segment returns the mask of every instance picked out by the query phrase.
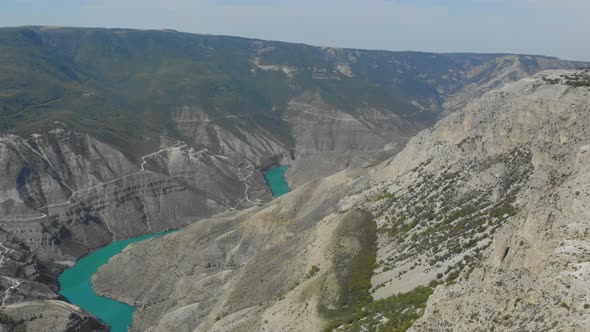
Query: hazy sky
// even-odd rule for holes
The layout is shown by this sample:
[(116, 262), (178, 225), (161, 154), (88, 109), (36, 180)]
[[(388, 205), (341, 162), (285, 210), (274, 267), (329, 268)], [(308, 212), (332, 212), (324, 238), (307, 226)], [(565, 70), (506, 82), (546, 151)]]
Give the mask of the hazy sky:
[(41, 25), (142, 28), (169, 28), (188, 32), (231, 35), (297, 42), (326, 46), (376, 49), (451, 52), (506, 52), (550, 55), (573, 60), (590, 60), (590, 0), (0, 0), (0, 26)]

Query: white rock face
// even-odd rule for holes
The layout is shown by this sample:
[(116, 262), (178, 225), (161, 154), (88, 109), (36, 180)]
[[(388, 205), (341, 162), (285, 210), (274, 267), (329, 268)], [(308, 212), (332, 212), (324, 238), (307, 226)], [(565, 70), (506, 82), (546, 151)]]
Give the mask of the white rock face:
[[(432, 132), (421, 135), (411, 142), (406, 150), (383, 172), (391, 174), (401, 174), (408, 167), (396, 167), (407, 163), (410, 158), (420, 160), (428, 156), (438, 163), (470, 172), (472, 180), (456, 186), (473, 186), (481, 191), (489, 187), (490, 181), (500, 183), (512, 175), (496, 168), (487, 174), (469, 167), (480, 158), (498, 155), (516, 149), (524, 150), (531, 155), (529, 162), (532, 167), (515, 192), (515, 214), (503, 221), (488, 249), (484, 251), (483, 260), (468, 273), (465, 269), (455, 284), (438, 287), (428, 302), (425, 314), (412, 328), (416, 331), (488, 331), (492, 330), (519, 331), (561, 330), (566, 331), (589, 331), (590, 323), (588, 283), (590, 275), (587, 267), (590, 261), (589, 240), (587, 235), (590, 230), (590, 203), (587, 189), (590, 176), (587, 153), (590, 140), (588, 106), (590, 91), (587, 87), (574, 87), (563, 84), (549, 84), (543, 79), (549, 76), (565, 76), (574, 73), (560, 71), (543, 73), (487, 94), (464, 112), (450, 117), (439, 124)], [(438, 152), (433, 151), (438, 144)]]
[[(74, 313), (50, 301), (59, 299), (56, 279), (60, 271), (82, 255), (111, 241), (180, 227), (220, 212), (258, 205), (272, 198), (261, 172), (247, 159), (212, 153), (205, 147), (197, 149), (181, 142), (172, 143), (164, 140), (160, 149), (132, 160), (116, 149), (87, 135), (71, 131), (61, 125), (51, 132), (25, 137), (10, 135), (0, 136), (0, 167), (6, 171), (0, 181), (0, 290), (4, 295), (1, 311), (13, 319), (18, 325), (7, 325), (8, 329), (26, 327), (35, 331), (42, 325), (55, 326), (55, 330), (75, 329), (103, 331), (108, 328), (79, 309)], [(270, 160), (272, 155), (260, 155)]]
[(414, 134), (425, 128), (425, 124), (418, 124), (410, 119), (403, 118), (386, 110), (370, 109), (358, 109), (351, 113), (326, 105), (319, 96), (307, 94), (292, 100), (289, 104), (286, 119), (291, 125), (291, 132), (295, 139), (294, 160), (290, 161), (291, 167), (287, 174), (289, 185), (294, 188), (311, 180), (319, 179), (345, 169), (364, 166), (386, 158), (398, 152)]
[[(165, 308), (157, 306), (163, 300), (149, 291), (138, 313), (152, 320), (142, 324), (153, 328), (174, 330), (179, 320), (188, 328), (221, 330), (234, 329), (314, 330), (325, 322), (313, 308), (323, 304), (317, 288), (334, 295), (330, 264), (335, 261), (336, 242), (350, 252), (358, 250), (358, 237), (337, 235), (348, 211), (365, 208), (379, 213), (388, 202), (391, 210), (379, 216), (379, 259), (386, 260), (375, 273), (373, 294), (377, 299), (425, 283), (439, 273), (458, 273), (456, 266), (490, 245), (490, 239), (500, 224), (515, 216), (497, 216), (479, 234), (465, 234), (464, 216), (454, 225), (458, 243), (437, 240), (432, 231), (441, 221), (428, 220), (428, 206), (419, 193), (454, 197), (447, 202), (437, 201), (436, 212), (449, 213), (477, 198), (480, 209), (500, 209), (514, 201), (531, 173), (543, 180), (546, 174), (530, 170), (551, 161), (539, 146), (531, 151), (523, 148), (530, 133), (512, 146), (499, 143), (516, 134), (511, 128), (479, 127), (477, 118), (466, 118), (464, 125), (439, 130), (442, 138), (433, 149), (413, 146), (382, 170), (357, 182), (355, 172), (339, 174), (326, 181), (308, 183), (352, 167), (368, 168), (398, 152), (419, 131), (435, 123), (442, 111), (455, 111), (483, 93), (546, 68), (573, 68), (581, 63), (531, 56), (457, 55), (352, 50), (241, 40), (234, 49), (217, 37), (195, 36), (195, 58), (230, 52), (241, 59), (230, 66), (231, 80), (245, 80), (241, 91), (222, 91), (234, 84), (207, 82), (203, 85), (222, 89), (207, 96), (237, 96), (236, 105), (227, 108), (224, 101), (209, 103), (199, 97), (184, 98), (184, 92), (157, 107), (164, 124), (149, 123), (150, 137), (131, 137), (147, 145), (128, 147), (130, 142), (120, 142), (120, 150), (86, 133), (74, 132), (60, 121), (42, 123), (56, 127), (46, 132), (0, 136), (0, 288), (5, 295), (1, 313), (29, 322), (29, 330), (46, 326), (58, 331), (65, 325), (78, 329), (94, 328), (71, 322), (85, 317), (78, 311), (48, 302), (58, 299), (55, 279), (60, 270), (84, 254), (113, 240), (180, 227), (219, 213), (262, 205), (252, 214), (269, 223), (241, 229), (243, 220), (225, 223), (223, 233), (213, 225), (201, 243), (184, 242), (185, 247), (205, 251), (196, 258), (219, 264), (218, 257), (230, 257), (244, 266), (224, 265), (219, 275), (202, 277), (212, 267), (195, 267), (200, 262), (176, 252), (179, 261), (193, 268), (178, 284)], [(290, 164), (289, 183), (294, 188), (305, 188), (276, 213), (261, 214), (271, 196), (260, 171), (275, 164)], [(76, 78), (75, 68), (94, 67), (82, 57), (73, 57), (57, 70), (73, 80), (67, 98), (110, 99), (110, 92), (85, 85), (94, 69)], [(60, 53), (64, 39), (27, 28), (18, 30), (26, 39)], [(109, 140), (110, 128), (81, 125), (92, 118), (81, 118), (71, 123), (63, 111), (43, 101), (39, 106), (60, 120), (95, 133), (105, 128), (104, 139)], [(577, 136), (562, 126), (558, 133), (536, 132), (546, 144), (556, 140), (565, 147), (577, 143)], [(241, 290), (251, 283), (256, 267), (284, 278), (268, 285), (265, 279), (249, 293)], [(300, 280), (315, 263), (321, 265), (323, 283), (309, 282), (306, 287), (293, 286), (292, 280)], [(431, 181), (437, 172), (446, 174), (445, 182), (455, 181), (455, 191), (425, 185), (415, 191), (416, 184)], [(507, 123), (534, 124), (536, 114), (528, 112), (501, 119)], [(421, 235), (439, 245), (436, 254), (422, 251)], [(479, 130), (491, 144), (474, 148), (471, 144), (481, 138), (468, 132)], [(192, 289), (211, 286), (213, 292), (182, 297)], [(18, 118), (29, 105), (20, 105), (3, 116)], [(43, 319), (34, 310), (61, 317), (56, 325)], [(22, 123), (12, 128), (4, 123), (6, 131), (26, 133), (29, 124)], [(208, 297), (228, 293), (235, 291), (230, 299), (221, 304)], [(393, 203), (385, 190), (399, 192), (404, 199)], [(96, 31), (73, 33), (89, 42)], [(474, 157), (474, 163), (462, 167), (448, 166)], [(403, 225), (408, 227), (394, 240), (388, 236)], [(287, 301), (272, 302), (278, 291), (284, 292)], [(284, 85), (277, 94), (273, 87), (264, 92), (266, 84)], [(150, 88), (161, 99), (168, 89)], [(434, 259), (433, 266), (416, 264), (416, 254), (422, 262)], [(463, 147), (447, 144), (468, 137)], [(115, 30), (116, 40), (132, 32)], [(578, 247), (567, 245), (558, 252), (568, 253)], [(76, 53), (78, 41), (63, 49)], [(226, 76), (221, 66), (210, 75)], [(188, 88), (190, 80), (172, 77)], [(274, 222), (286, 222), (285, 228), (272, 228)], [(147, 78), (151, 71), (127, 77)], [(495, 97), (481, 103), (500, 105)], [(160, 130), (161, 140), (154, 139), (153, 130)], [(258, 75), (270, 78), (267, 82), (255, 80)], [(425, 175), (411, 170), (424, 166)], [(149, 281), (164, 282), (148, 273)], [(276, 260), (269, 248), (282, 254)], [(486, 160), (482, 151), (495, 153)], [(243, 91), (245, 99), (255, 103), (239, 102)], [(129, 295), (125, 300), (136, 301), (136, 294)], [(495, 182), (508, 178), (504, 187)], [(38, 86), (21, 82), (13, 86)], [(255, 107), (242, 112), (235, 107)], [(163, 314), (156, 321), (151, 313)], [(369, 201), (385, 194), (377, 203)], [(214, 323), (216, 313), (224, 316)], [(292, 251), (281, 253), (283, 245)], [(390, 223), (395, 215), (396, 230)], [(232, 282), (243, 282), (233, 289)], [(144, 151), (148, 145), (159, 147)]]
[(428, 302), (424, 316), (413, 325), (413, 331), (585, 331), (589, 330), (588, 276), (590, 222), (587, 218), (590, 204), (585, 194), (589, 172), (586, 153), (590, 142), (589, 87), (573, 87), (565, 77), (579, 75), (577, 71), (547, 71), (488, 93), (462, 111), (449, 116), (411, 140), (402, 152), (371, 170), (371, 187), (351, 194), (340, 202), (342, 207), (361, 206), (378, 216), (378, 266), (373, 277), (373, 297), (378, 299), (409, 290), (434, 280), (455, 279), (451, 284), (438, 286)]
[(470, 102), (491, 90), (500, 88), (505, 84), (524, 79), (541, 71), (558, 69), (577, 68), (575, 64), (569, 67), (563, 65), (558, 59), (543, 57), (512, 55), (505, 55), (483, 63), (479, 65), (468, 66), (462, 75), (464, 79), (468, 80), (470, 83), (457, 92), (453, 94), (446, 99), (444, 104), (446, 111), (451, 111), (460, 110), (468, 105)]

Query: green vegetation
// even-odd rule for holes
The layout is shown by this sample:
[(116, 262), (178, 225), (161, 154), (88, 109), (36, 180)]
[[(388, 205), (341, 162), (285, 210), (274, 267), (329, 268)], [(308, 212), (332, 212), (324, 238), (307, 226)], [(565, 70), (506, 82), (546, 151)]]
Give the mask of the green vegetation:
[[(518, 212), (515, 202), (517, 192), (532, 170), (530, 152), (516, 150), (485, 160), (471, 166), (475, 175), (499, 163), (505, 165), (508, 169), (499, 184), (498, 196), (492, 202), (489, 192), (479, 191), (465, 193), (458, 195), (454, 184), (460, 181), (469, 181), (469, 172), (451, 172), (447, 169), (435, 174), (430, 174), (424, 171), (424, 165), (420, 165), (414, 169), (418, 179), (411, 188), (397, 193), (395, 199), (389, 199), (385, 205), (379, 202), (384, 196), (384, 192), (378, 193), (366, 202), (372, 208), (375, 215), (382, 219), (384, 225), (378, 230), (381, 235), (390, 237), (392, 242), (399, 244), (394, 253), (379, 265), (383, 272), (404, 264), (408, 258), (424, 256), (428, 258), (411, 266), (409, 270), (421, 267), (428, 271), (440, 269), (442, 263), (460, 255), (466, 254), (461, 262), (449, 266), (441, 278), (450, 281), (458, 277), (463, 270), (471, 271), (481, 259), (481, 253), (490, 243), (490, 237), (501, 224)], [(466, 140), (462, 143), (465, 148), (473, 142)], [(400, 271), (399, 277), (408, 271)]]
[[(331, 331), (337, 328), (340, 331), (370, 331), (393, 332), (401, 332), (405, 331), (421, 316), (426, 305), (427, 300), (434, 290), (430, 287), (421, 286), (407, 293), (400, 294), (369, 303), (365, 306), (355, 311), (351, 316), (344, 320), (334, 321), (324, 328), (325, 332)], [(386, 320), (386, 323), (381, 322)]]
[[(394, 296), (374, 302), (370, 293), (372, 271), (376, 263), (376, 226), (373, 215), (365, 211), (350, 211), (343, 219), (339, 233), (339, 237), (349, 237), (354, 236), (361, 243), (361, 250), (352, 256), (343, 254), (335, 259), (339, 293), (337, 303), (329, 303), (333, 306), (329, 308), (326, 302), (320, 304), (320, 312), (331, 321), (325, 326), (324, 331), (331, 331), (335, 329), (339, 331), (405, 331), (421, 316), (427, 300), (437, 283), (433, 283), (427, 287), (419, 287), (410, 292)], [(388, 320), (384, 323), (380, 321), (384, 318)], [(312, 269), (308, 275), (317, 269)]]
[[(279, 113), (271, 112), (273, 106), (283, 107), (289, 91), (288, 81), (279, 80), (276, 73), (261, 73), (253, 79), (250, 73), (250, 57), (247, 40), (199, 36), (172, 32), (92, 29), (61, 29), (15, 28), (0, 30), (0, 123), (0, 131), (23, 133), (42, 131), (52, 126), (54, 121), (64, 122), (74, 129), (89, 133), (129, 151), (137, 152), (136, 148), (158, 143), (156, 139), (166, 130), (169, 136), (179, 136), (171, 120), (175, 112), (184, 107), (203, 110), (216, 117), (247, 112), (252, 117), (244, 119), (242, 125), (248, 127), (257, 123), (288, 142), (289, 138), (288, 130)], [(230, 128), (236, 125), (236, 121), (219, 124)]]
[(583, 80), (581, 81), (567, 81), (566, 84), (571, 86), (578, 87), (590, 87), (590, 80)]
[(395, 194), (389, 192), (385, 190), (384, 191), (375, 197), (374, 200), (375, 202), (378, 201), (386, 199), (395, 199)]
[(313, 278), (313, 277), (317, 275), (317, 274), (320, 270), (319, 267), (315, 266), (312, 266), (309, 272), (307, 273), (306, 278), (307, 279)]
[(587, 69), (580, 73), (576, 73), (569, 75), (562, 75), (558, 78), (553, 78), (545, 77), (541, 78), (546, 82), (550, 84), (556, 84), (563, 83), (569, 86), (578, 87), (590, 87), (590, 71)]
[(590, 85), (590, 75), (587, 70), (583, 72), (578, 74), (578, 73), (570, 75), (562, 75), (562, 76), (565, 80), (566, 85), (572, 86), (575, 87), (589, 87)]
[(560, 83), (560, 79), (556, 78), (553, 78), (543, 77), (542, 80), (550, 84), (558, 84)]
[[(293, 143), (288, 124), (283, 120), (288, 101), (304, 94), (318, 94), (330, 106), (354, 113), (358, 108), (378, 108), (395, 113), (422, 124), (430, 124), (436, 119), (436, 110), (421, 112), (409, 101), (439, 101), (440, 96), (435, 87), (445, 83), (450, 68), (461, 68), (449, 55), (434, 55), (425, 53), (339, 50), (333, 55), (330, 50), (305, 45), (155, 30), (97, 29), (22, 27), (0, 29), (0, 132), (27, 134), (44, 131), (53, 127), (56, 120), (65, 123), (72, 129), (90, 134), (116, 146), (134, 156), (157, 146), (160, 135), (165, 134), (173, 138), (182, 139), (172, 118), (180, 110), (198, 110), (209, 114), (211, 119), (232, 115), (250, 115), (229, 121), (218, 120), (218, 124), (239, 134), (238, 128), (262, 127), (289, 144)], [(351, 64), (352, 78), (336, 69), (336, 64), (348, 58), (352, 51), (356, 60)], [(279, 70), (262, 70), (256, 67), (256, 61), (261, 65), (277, 65), (295, 68), (290, 76)], [(399, 63), (407, 64), (401, 69)]]
[(360, 245), (360, 250), (350, 250), (350, 248), (340, 248), (339, 252), (335, 258), (334, 263), (336, 268), (335, 277), (337, 283), (338, 295), (336, 300), (323, 298), (320, 302), (319, 309), (322, 315), (331, 320), (338, 320), (347, 319), (362, 307), (372, 301), (370, 293), (372, 272), (376, 262), (376, 224), (371, 213), (360, 210), (350, 210), (342, 219), (338, 232), (339, 238), (355, 238)]
[[(386, 190), (381, 190), (365, 201), (365, 206), (384, 224), (379, 230), (380, 236), (388, 236), (397, 246), (392, 255), (375, 265), (383, 271), (390, 271), (404, 265), (411, 259), (417, 258), (412, 265), (398, 273), (397, 278), (421, 266), (426, 272), (436, 271), (436, 280), (426, 287), (419, 287), (408, 293), (377, 301), (359, 297), (350, 310), (342, 310), (342, 316), (327, 316), (333, 320), (326, 326), (326, 331), (406, 331), (421, 314), (426, 301), (438, 283), (454, 284), (458, 278), (467, 278), (482, 259), (482, 251), (490, 245), (490, 236), (509, 218), (517, 214), (516, 196), (524, 181), (530, 176), (532, 169), (530, 151), (516, 149), (469, 165), (471, 172), (451, 172), (448, 168), (437, 174), (429, 174), (424, 167), (428, 162), (412, 170), (416, 179), (411, 188), (399, 190), (395, 196)], [(479, 174), (499, 164), (506, 168), (497, 186), (494, 200), (490, 199), (492, 193), (479, 190), (458, 194), (456, 183), (469, 181), (470, 174)], [(452, 258), (461, 258), (442, 271), (443, 263), (450, 262)], [(474, 142), (466, 140), (462, 146), (467, 149)], [(377, 289), (385, 285), (375, 285)]]
[[(441, 107), (441, 93), (437, 89), (443, 85), (454, 91), (469, 82), (456, 80), (464, 76), (448, 74), (462, 72), (466, 63), (481, 62), (481, 55), (373, 51), (321, 48), (304, 45), (222, 36), (198, 35), (165, 30), (92, 29), (70, 28), (20, 27), (16, 28), (0, 28), (0, 132), (23, 134), (39, 133), (53, 128), (56, 120), (65, 123), (72, 129), (90, 134), (117, 147), (132, 156), (137, 156), (158, 146), (160, 136), (164, 134), (174, 139), (183, 139), (173, 118), (181, 110), (204, 112), (219, 125), (239, 135), (240, 131), (258, 126), (272, 133), (284, 143), (292, 145), (291, 127), (283, 120), (290, 100), (305, 95), (320, 95), (327, 107), (338, 108), (353, 114), (360, 109), (375, 108), (400, 115), (420, 128), (435, 122)], [(434, 106), (422, 112), (414, 102)], [(229, 115), (249, 115), (227, 121), (221, 119)], [(291, 68), (288, 75), (281, 70), (280, 66)], [(348, 65), (342, 72), (338, 65)]]

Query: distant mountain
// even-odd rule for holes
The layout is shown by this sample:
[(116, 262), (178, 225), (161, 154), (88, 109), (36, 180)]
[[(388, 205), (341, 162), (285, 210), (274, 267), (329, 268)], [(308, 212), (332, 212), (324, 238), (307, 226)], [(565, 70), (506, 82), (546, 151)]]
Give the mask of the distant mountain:
[[(0, 170), (0, 226), (9, 246), (2, 250), (1, 274), (9, 278), (0, 283), (6, 306), (29, 301), (55, 301), (55, 278), (61, 269), (82, 255), (111, 241), (172, 228), (177, 228), (218, 213), (264, 204), (273, 198), (260, 171), (279, 163), (291, 164), (288, 176), (292, 188), (350, 167), (365, 165), (395, 155), (416, 133), (431, 126), (444, 115), (462, 108), (470, 101), (488, 91), (546, 69), (575, 68), (586, 64), (540, 56), (520, 55), (444, 54), (340, 49), (231, 37), (189, 34), (168, 30), (89, 29), (79, 28), (20, 27), (0, 29)], [(83, 312), (71, 316), (87, 324)], [(44, 292), (25, 291), (48, 284)], [(13, 280), (18, 281), (20, 293), (13, 292)], [(30, 274), (20, 271), (29, 265)]]
[(84, 132), (133, 154), (159, 147), (160, 136), (164, 133), (175, 139), (191, 140), (191, 135), (179, 128), (178, 115), (197, 114), (213, 119), (234, 115), (246, 115), (236, 121), (220, 121), (219, 125), (233, 131), (258, 125), (266, 129), (287, 147), (294, 148), (296, 137), (289, 131), (293, 124), (284, 118), (292, 112), (291, 102), (300, 99), (321, 101), (325, 106), (359, 118), (372, 109), (381, 113), (408, 135), (434, 123), (448, 98), (467, 87), (487, 85), (492, 81), (515, 80), (543, 69), (573, 67), (581, 64), (545, 57), (509, 55), (445, 54), (375, 51), (330, 48), (229, 37), (190, 34), (164, 30), (87, 29), (67, 28), (24, 27), (0, 29), (0, 130), (7, 133), (26, 134), (41, 132), (53, 128), (55, 121), (65, 122), (73, 130)]

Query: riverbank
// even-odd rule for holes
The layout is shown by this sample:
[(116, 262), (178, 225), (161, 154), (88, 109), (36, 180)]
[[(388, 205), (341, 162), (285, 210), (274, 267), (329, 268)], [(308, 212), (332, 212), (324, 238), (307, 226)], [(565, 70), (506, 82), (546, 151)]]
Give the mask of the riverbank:
[(290, 166), (278, 166), (268, 170), (264, 172), (264, 176), (266, 180), (268, 185), (271, 189), (272, 195), (276, 198), (281, 196), (289, 192), (290, 190), (285, 177), (285, 174)]
[(92, 277), (102, 265), (106, 264), (110, 258), (122, 252), (127, 245), (152, 238), (162, 236), (176, 231), (172, 231), (150, 234), (138, 237), (122, 240), (112, 242), (106, 246), (92, 252), (88, 255), (78, 260), (75, 265), (65, 271), (59, 276), (58, 280), (60, 287), (60, 294), (64, 296), (70, 302), (91, 313), (98, 318), (111, 326), (111, 332), (125, 332), (132, 322), (132, 318), (135, 308), (127, 304), (96, 294), (92, 286), (91, 279)]
[[(173, 230), (165, 232), (150, 234), (138, 237), (112, 242), (106, 246), (92, 252), (88, 255), (78, 260), (75, 265), (63, 272), (59, 277), (60, 293), (72, 303), (80, 307), (111, 326), (111, 332), (126, 332), (132, 324), (135, 307), (97, 294), (93, 289), (91, 279), (101, 266), (107, 263), (110, 258), (120, 253), (130, 244), (165, 235), (177, 231)], [(266, 171), (264, 175), (274, 197), (279, 197), (290, 191), (285, 176), (288, 166), (278, 166)]]

